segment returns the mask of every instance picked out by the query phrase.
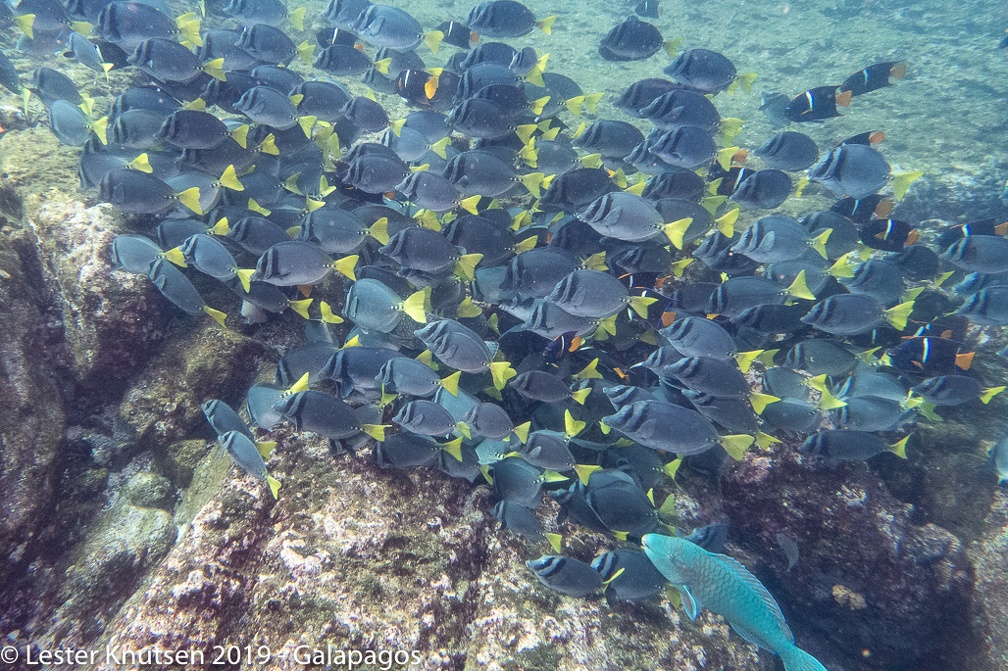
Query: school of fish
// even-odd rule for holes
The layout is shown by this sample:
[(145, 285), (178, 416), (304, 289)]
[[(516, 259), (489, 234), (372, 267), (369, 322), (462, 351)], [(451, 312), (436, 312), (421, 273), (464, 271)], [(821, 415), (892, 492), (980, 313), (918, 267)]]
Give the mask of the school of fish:
[[(658, 3), (646, 0), (598, 41), (605, 61), (664, 60), (661, 72), (630, 84), (613, 104), (622, 118), (597, 117), (600, 96), (553, 69), (548, 55), (515, 40), (564, 24), (512, 0), (490, 0), (428, 31), (404, 8), (361, 0), (333, 0), (308, 34), (305, 12), (275, 0), (215, 0), (176, 18), (162, 1), (23, 0), (8, 13), (32, 49), (61, 49), (100, 76), (131, 67), (138, 81), (109, 101), (91, 100), (66, 74), (45, 67), (23, 77), (5, 54), (0, 59), (0, 83), (25, 100), (40, 99), (51, 131), (64, 144), (80, 148), (81, 186), (133, 216), (137, 232), (117, 236), (110, 251), (116, 270), (147, 275), (167, 300), (189, 315), (256, 324), (275, 318), (303, 324), (304, 343), (281, 356), (274, 384), (254, 384), (240, 413), (217, 399), (202, 407), (222, 446), (240, 467), (279, 497), (283, 486), (266, 467), (275, 444), (262, 438), (281, 424), (326, 437), (336, 454), (369, 446), (383, 468), (435, 467), (453, 477), (489, 482), (502, 526), (553, 552), (526, 563), (539, 582), (566, 595), (642, 600), (673, 594), (691, 619), (704, 607), (724, 616), (743, 639), (780, 655), (787, 671), (825, 668), (798, 647), (772, 595), (740, 563), (722, 553), (726, 530), (715, 526), (682, 533), (671, 525), (673, 479), (680, 468), (716, 469), (721, 462), (796, 436), (807, 460), (868, 460), (888, 452), (905, 459), (913, 425), (945, 406), (987, 402), (1005, 388), (971, 374), (970, 326), (1008, 326), (1008, 222), (981, 220), (927, 233), (889, 213), (920, 173), (892, 173), (875, 129), (821, 148), (799, 129), (907, 76), (905, 62), (876, 62), (837, 85), (817, 85), (793, 97), (764, 94), (761, 108), (781, 130), (757, 147), (735, 145), (743, 121), (720, 116), (718, 98), (751, 89), (755, 74), (739, 73), (729, 56), (665, 36), (645, 19), (657, 17)], [(563, 554), (563, 537), (553, 529), (575, 524), (609, 536), (614, 547), (588, 563)], [(773, 211), (811, 184), (837, 197), (831, 208), (796, 219)], [(203, 298), (214, 279), (235, 295), (212, 308)], [(561, 519), (544, 522), (540, 504), (547, 495), (559, 504)], [(392, 120), (380, 101), (399, 99), (412, 111)], [(1008, 449), (998, 446), (996, 464), (1004, 481)]]

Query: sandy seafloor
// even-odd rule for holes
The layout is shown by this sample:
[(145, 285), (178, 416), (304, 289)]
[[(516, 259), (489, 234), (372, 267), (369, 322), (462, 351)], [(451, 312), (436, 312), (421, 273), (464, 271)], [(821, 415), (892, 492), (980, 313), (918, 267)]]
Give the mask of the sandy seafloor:
[[(753, 149), (775, 132), (759, 108), (761, 90), (777, 90), (793, 96), (811, 87), (842, 82), (845, 77), (876, 61), (901, 60), (908, 62), (908, 77), (892, 87), (860, 97), (835, 120), (790, 127), (810, 134), (823, 150), (849, 136), (869, 130), (884, 130), (886, 138), (880, 149), (896, 171), (923, 169), (925, 174), (894, 214), (916, 223), (932, 218), (958, 222), (1006, 213), (999, 198), (1008, 174), (1008, 117), (1004, 106), (1008, 85), (1008, 58), (996, 47), (1008, 22), (1006, 3), (975, 0), (880, 1), (708, 2), (662, 0), (663, 16), (653, 21), (667, 39), (682, 37), (683, 48), (706, 47), (730, 56), (740, 72), (754, 71), (760, 76), (751, 94), (719, 95), (715, 101), (722, 115), (741, 117), (746, 124), (736, 143)], [(604, 91), (597, 118), (628, 119), (610, 103), (630, 82), (646, 77), (659, 77), (668, 60), (662, 53), (642, 62), (608, 63), (596, 53), (600, 38), (633, 9), (623, 2), (557, 0), (527, 3), (537, 15), (558, 14), (550, 37), (537, 31), (510, 43), (550, 54), (548, 70), (566, 74), (579, 82), (586, 92)], [(88, 199), (95, 194), (79, 194), (76, 174), (77, 148), (61, 147), (44, 126), (0, 137), (0, 166), (5, 180), (25, 195), (56, 188)], [(16, 29), (7, 28), (0, 41), (27, 81), (33, 68), (41, 63), (66, 70), (105, 110), (112, 95), (134, 79), (130, 70), (113, 72), (110, 83), (59, 55), (23, 55), (11, 49)], [(430, 30), (445, 18), (465, 19), (471, 5), (467, 2), (426, 2), (393, 3), (407, 8)], [(786, 202), (783, 211), (797, 215), (821, 208), (829, 202), (814, 185), (803, 200)], [(395, 117), (407, 108), (395, 96), (378, 96)], [(454, 49), (447, 47), (436, 57), (419, 48), (429, 65), (439, 65)], [(7, 91), (1, 91), (0, 104), (17, 107), (21, 102)], [(312, 39), (320, 23), (309, 20), (304, 38)], [(362, 94), (364, 85), (354, 82), (348, 88)], [(321, 12), (323, 5), (312, 3), (309, 12)], [(32, 114), (43, 112), (36, 99)], [(563, 114), (571, 126), (577, 122)]]

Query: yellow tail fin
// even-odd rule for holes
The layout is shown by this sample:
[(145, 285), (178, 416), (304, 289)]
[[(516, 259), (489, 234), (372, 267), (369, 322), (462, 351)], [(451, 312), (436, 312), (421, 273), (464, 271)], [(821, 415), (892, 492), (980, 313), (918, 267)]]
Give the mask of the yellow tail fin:
[(466, 254), (461, 256), (456, 263), (456, 267), (463, 277), (471, 281), (476, 267), (484, 255), (476, 253), (473, 254)]
[(806, 271), (803, 269), (787, 289), (787, 293), (797, 298), (808, 300), (815, 300), (816, 298), (808, 288), (806, 280)]
[(908, 301), (883, 311), (885, 318), (891, 325), (899, 330), (906, 329), (908, 318), (914, 307), (914, 301)]
[(310, 319), (308, 310), (314, 299), (309, 299), (290, 301), (288, 304), (291, 310), (305, 319)]
[(509, 379), (517, 375), (516, 371), (512, 368), (509, 362), (505, 361), (498, 362), (489, 362), (488, 367), (493, 380), (493, 385), (496, 389), (501, 390)]
[(225, 319), (226, 321), (226, 315), (225, 313), (215, 309), (208, 306), (204, 306), (203, 311), (217, 322), (222, 328), (226, 328)]
[(351, 256), (344, 257), (334, 262), (332, 267), (337, 271), (352, 280), (356, 281), (355, 267), (359, 257), (358, 255), (349, 255)]
[(663, 231), (670, 241), (673, 246), (680, 250), (683, 248), (685, 234), (693, 221), (692, 217), (687, 217), (669, 223), (664, 225)]
[(752, 393), (750, 396), (750, 402), (756, 414), (761, 415), (768, 405), (779, 401), (782, 399), (771, 395), (760, 393)]
[(558, 15), (550, 15), (536, 22), (536, 26), (540, 29), (547, 35), (551, 35), (553, 23), (554, 23)]
[(269, 487), (271, 493), (274, 499), (278, 499), (278, 493), (282, 483), (270, 475), (266, 475), (266, 480)]
[(203, 211), (200, 202), (200, 191), (198, 187), (192, 187), (177, 194), (176, 196), (180, 203), (198, 215), (203, 216)]
[(251, 285), (250, 287), (252, 277), (256, 271), (255, 269), (235, 269), (235, 273), (245, 293), (250, 293)]
[(889, 446), (889, 450), (902, 459), (907, 459), (906, 449), (906, 445), (911, 435), (908, 435), (896, 443)]
[(587, 397), (591, 391), (591, 387), (587, 387), (571, 393), (571, 397), (574, 401), (580, 405), (584, 405), (585, 401)]
[(388, 425), (361, 424), (361, 431), (378, 441), (385, 441), (385, 431)]
[(735, 434), (721, 437), (720, 443), (724, 450), (735, 460), (738, 461), (743, 460), (746, 449), (754, 443), (755, 437), (745, 434)]
[(893, 190), (895, 199), (900, 200), (904, 197), (912, 183), (923, 176), (924, 172), (919, 170), (893, 174)]
[(458, 396), (458, 388), (461, 375), (461, 371), (457, 371), (441, 379), (440, 386), (453, 396)]
[(412, 319), (420, 324), (424, 324), (427, 322), (425, 309), (426, 293), (424, 290), (419, 290), (408, 297), (401, 305), (401, 310)]
[(821, 255), (823, 259), (828, 259), (828, 256), (825, 245), (832, 233), (832, 229), (825, 229), (822, 233), (811, 239), (810, 244), (813, 249)]

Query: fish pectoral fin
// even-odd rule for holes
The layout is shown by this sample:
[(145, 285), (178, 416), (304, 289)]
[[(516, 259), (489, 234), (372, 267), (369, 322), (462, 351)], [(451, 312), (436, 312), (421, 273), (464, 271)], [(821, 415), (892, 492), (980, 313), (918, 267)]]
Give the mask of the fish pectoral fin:
[(677, 585), (676, 588), (679, 594), (684, 611), (691, 620), (696, 620), (700, 609), (700, 605), (698, 601), (691, 593), (687, 585)]

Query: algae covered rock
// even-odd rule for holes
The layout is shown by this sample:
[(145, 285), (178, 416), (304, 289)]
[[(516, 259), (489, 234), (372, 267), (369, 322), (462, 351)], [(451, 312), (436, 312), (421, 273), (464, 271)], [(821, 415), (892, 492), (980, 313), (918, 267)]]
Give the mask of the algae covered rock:
[(60, 391), (54, 379), (42, 331), (46, 328), (45, 318), (36, 302), (39, 298), (36, 290), (27, 279), (21, 260), (5, 235), (0, 237), (0, 437), (0, 509), (4, 510), (0, 518), (0, 576), (5, 576), (9, 567), (26, 559), (26, 547), (41, 530), (58, 474), (55, 469), (65, 426), (65, 416)]
[(117, 383), (125, 379), (145, 361), (154, 344), (159, 341), (164, 302), (146, 276), (113, 271), (108, 251), (115, 235), (123, 231), (123, 215), (113, 207), (104, 204), (90, 207), (55, 189), (26, 199), (26, 220), (38, 239), (38, 253), (46, 280), (55, 288), (62, 306), (64, 335), (73, 360), (74, 375), (93, 398), (115, 397), (121, 390)]
[[(864, 463), (846, 463), (834, 466), (799, 459), (791, 448), (783, 448), (773, 456), (751, 454), (742, 462), (723, 471), (720, 480), (725, 510), (730, 520), (732, 538), (763, 561), (755, 570), (782, 604), (801, 644), (802, 629), (816, 632), (835, 646), (833, 652), (819, 656), (829, 666), (830, 655), (844, 663), (882, 669), (905, 664), (933, 663), (968, 631), (973, 571), (960, 539), (935, 524), (915, 525), (911, 520), (911, 507), (895, 499)], [(776, 534), (784, 533), (797, 544), (800, 554), (797, 564), (788, 571), (788, 560)], [(821, 653), (814, 645), (809, 651)]]
[(985, 522), (986, 528), (984, 533), (969, 549), (969, 554), (976, 568), (976, 627), (980, 640), (979, 653), (985, 660), (988, 668), (1006, 668), (1008, 664), (1008, 638), (1005, 634), (1008, 629), (1008, 551), (1008, 492), (1003, 485), (998, 488)]

